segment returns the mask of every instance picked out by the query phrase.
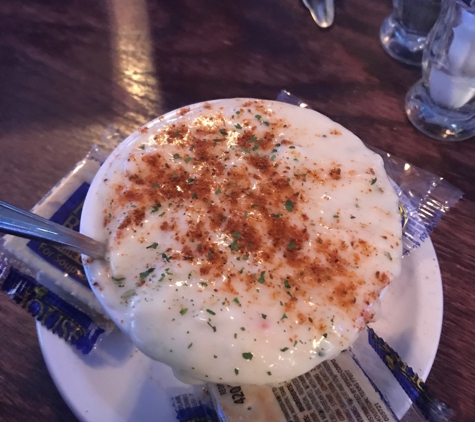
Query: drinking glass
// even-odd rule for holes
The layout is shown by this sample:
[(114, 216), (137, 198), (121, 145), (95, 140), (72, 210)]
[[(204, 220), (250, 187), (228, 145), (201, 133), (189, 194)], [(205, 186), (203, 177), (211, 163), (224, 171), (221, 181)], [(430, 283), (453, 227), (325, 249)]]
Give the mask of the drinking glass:
[(411, 88), (406, 96), (405, 109), (407, 115), (412, 124), (422, 132), (436, 139), (450, 141), (464, 140), (475, 136), (475, 0), (443, 0), (440, 16), (430, 33), (424, 50), (422, 68), (422, 79)]
[(441, 0), (393, 0), (393, 12), (384, 20), (380, 30), (380, 40), (383, 47), (388, 54), (394, 58), (404, 63), (411, 65), (420, 66), (422, 61), (422, 54), (426, 41), (427, 35), (438, 18), (441, 4)]

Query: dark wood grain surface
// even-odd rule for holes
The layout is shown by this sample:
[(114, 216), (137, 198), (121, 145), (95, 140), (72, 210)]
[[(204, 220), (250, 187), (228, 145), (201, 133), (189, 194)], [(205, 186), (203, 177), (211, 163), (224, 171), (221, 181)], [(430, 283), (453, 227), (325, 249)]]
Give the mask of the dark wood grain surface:
[[(420, 78), (420, 69), (406, 67), (387, 56), (379, 45), (379, 25), (392, 8), (389, 0), (337, 0), (336, 24), (328, 30), (318, 29), (299, 0), (186, 1), (182, 0), (82, 0), (4, 1), (0, 3), (0, 198), (28, 210), (87, 152), (91, 143), (101, 139), (113, 126), (126, 134), (158, 114), (184, 105), (204, 100), (239, 96), (272, 99), (284, 88), (301, 97), (310, 105), (348, 128), (365, 141), (445, 178), (465, 192), (464, 199), (445, 216), (431, 236), (440, 262), (445, 295), (443, 327), (439, 350), (428, 381), (431, 391), (456, 411), (455, 421), (475, 421), (475, 291), (473, 277), (475, 270), (475, 140), (458, 143), (443, 143), (432, 140), (417, 132), (406, 119), (403, 107), (404, 97), (409, 87)], [(0, 421), (76, 421), (51, 380), (40, 351), (33, 319), (2, 294), (0, 298)]]

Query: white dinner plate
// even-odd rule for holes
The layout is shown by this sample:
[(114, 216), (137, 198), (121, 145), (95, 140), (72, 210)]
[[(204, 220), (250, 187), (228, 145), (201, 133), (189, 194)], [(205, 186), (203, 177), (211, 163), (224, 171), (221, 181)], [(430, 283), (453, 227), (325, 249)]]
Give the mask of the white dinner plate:
[[(176, 422), (175, 413), (170, 398), (194, 389), (176, 380), (168, 366), (151, 360), (138, 351), (128, 339), (118, 330), (102, 340), (89, 355), (83, 355), (37, 322), (37, 328), (41, 349), (49, 371), (61, 395), (80, 421), (91, 422), (146, 422), (151, 421)], [(372, 325), (377, 334), (396, 350), (404, 361), (425, 381), (432, 366), (440, 339), (443, 311), (443, 297), (441, 277), (437, 259), (432, 243), (429, 238), (422, 246), (404, 259), (402, 273), (389, 287), (383, 299), (381, 319)], [(405, 409), (393, 409), (398, 415)]]

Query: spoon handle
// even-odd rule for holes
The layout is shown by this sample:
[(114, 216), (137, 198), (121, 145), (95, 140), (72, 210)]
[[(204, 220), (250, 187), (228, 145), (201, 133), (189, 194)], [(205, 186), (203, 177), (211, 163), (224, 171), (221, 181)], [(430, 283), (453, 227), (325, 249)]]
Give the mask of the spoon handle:
[(308, 8), (314, 21), (322, 28), (326, 28), (330, 27), (333, 23), (334, 19), (334, 0), (303, 0), (304, 5)]
[(26, 238), (64, 246), (72, 250), (89, 256), (95, 258), (104, 258), (106, 250), (106, 246), (102, 243), (81, 234), (71, 229), (48, 220), (30, 212), (22, 210), (4, 202), (0, 201), (0, 232), (2, 232)]

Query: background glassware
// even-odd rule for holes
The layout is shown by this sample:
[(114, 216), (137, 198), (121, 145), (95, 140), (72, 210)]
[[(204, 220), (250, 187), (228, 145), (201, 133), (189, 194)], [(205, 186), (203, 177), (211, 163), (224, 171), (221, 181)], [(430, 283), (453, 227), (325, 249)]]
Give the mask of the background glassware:
[(440, 16), (429, 35), (423, 57), (423, 78), (410, 89), (406, 97), (405, 110), (409, 119), (414, 126), (422, 132), (436, 139), (451, 141), (465, 140), (475, 135), (475, 0), (468, 1), (458, 0), (443, 0)]
[(406, 64), (420, 66), (422, 61), (422, 54), (426, 41), (427, 35), (436, 21), (440, 12), (441, 0), (393, 0), (393, 12), (384, 20), (380, 30), (380, 40), (383, 47), (388, 54), (394, 58)]

